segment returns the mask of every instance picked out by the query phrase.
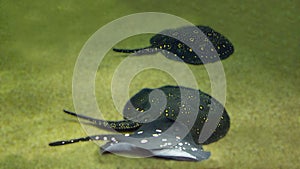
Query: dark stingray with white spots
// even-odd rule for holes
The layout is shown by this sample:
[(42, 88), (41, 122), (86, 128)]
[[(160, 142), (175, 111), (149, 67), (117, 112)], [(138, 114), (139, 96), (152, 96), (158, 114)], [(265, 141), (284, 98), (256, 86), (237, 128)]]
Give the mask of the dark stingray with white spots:
[[(128, 154), (145, 157), (153, 156), (167, 159), (191, 161), (200, 161), (209, 158), (210, 153), (202, 150), (202, 145), (214, 142), (225, 136), (229, 129), (230, 123), (229, 117), (223, 106), (216, 100), (207, 94), (200, 91), (189, 88), (176, 86), (166, 86), (156, 89), (143, 89), (130, 99), (125, 106), (123, 113), (125, 120), (117, 121), (107, 121), (96, 119), (67, 111), (64, 111), (68, 114), (82, 118), (87, 120), (97, 127), (105, 129), (114, 129), (124, 134), (107, 134), (91, 136), (75, 139), (50, 143), (49, 146), (58, 146), (83, 141), (100, 140), (107, 141), (106, 145), (101, 146), (101, 153), (111, 152), (119, 154)], [(212, 112), (221, 111), (222, 116), (216, 128), (210, 137), (204, 143), (199, 143), (198, 139), (203, 126), (207, 121), (208, 111), (214, 108)]]
[(113, 50), (117, 52), (128, 53), (134, 53), (134, 55), (141, 55), (152, 54), (160, 52), (165, 56), (170, 59), (178, 61), (182, 61), (189, 64), (197, 65), (215, 62), (221, 60), (228, 58), (234, 51), (233, 45), (225, 36), (218, 32), (207, 26), (188, 26), (175, 29), (171, 29), (165, 30), (153, 36), (150, 40), (151, 46), (146, 47), (137, 49), (123, 49), (113, 48)]

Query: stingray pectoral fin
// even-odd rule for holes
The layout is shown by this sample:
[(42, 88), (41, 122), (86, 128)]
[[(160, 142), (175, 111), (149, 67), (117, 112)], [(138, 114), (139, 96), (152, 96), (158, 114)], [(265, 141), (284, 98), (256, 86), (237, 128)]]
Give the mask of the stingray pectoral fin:
[(108, 153), (112, 153), (122, 155), (126, 155), (138, 157), (146, 157), (153, 156), (153, 155), (150, 150), (142, 148), (133, 144), (126, 142), (123, 142), (114, 144), (110, 143), (107, 143), (104, 145), (100, 147), (100, 153), (103, 154)]
[(169, 148), (160, 149), (156, 149), (152, 151), (153, 155), (157, 157), (175, 160), (188, 161), (200, 161), (208, 159), (210, 156), (210, 152), (207, 152), (203, 150), (202, 145), (199, 145), (194, 142), (190, 133), (182, 140), (176, 145)]
[[(157, 157), (167, 159), (177, 160), (192, 161), (201, 161), (209, 158), (210, 154), (211, 153), (203, 151), (202, 146), (195, 143), (192, 136), (187, 127), (179, 122), (173, 121), (165, 118), (163, 119), (158, 119), (149, 123), (144, 124), (136, 131), (128, 136), (129, 137), (118, 138), (118, 142), (109, 142), (101, 147), (101, 153), (105, 153), (108, 152), (118, 154), (135, 156), (144, 157)], [(187, 134), (182, 140), (181, 138), (180, 134), (187, 133)]]
[(210, 156), (210, 152), (206, 152), (201, 150), (196, 152), (190, 152), (177, 149), (161, 149), (159, 150), (152, 150), (152, 155), (156, 157), (169, 159), (183, 161), (200, 161), (208, 159)]
[(210, 156), (210, 152), (203, 151), (202, 147), (199, 146), (195, 147), (187, 147), (180, 149), (174, 147), (157, 149), (150, 149), (144, 148), (128, 142), (111, 143), (109, 142), (102, 146), (101, 145), (100, 152), (101, 154), (110, 153), (114, 153), (114, 154), (139, 157), (156, 157), (166, 159), (182, 161), (200, 161), (208, 159)]
[(92, 125), (99, 128), (109, 130), (113, 129), (120, 132), (124, 132), (133, 131), (137, 129), (141, 126), (141, 123), (136, 122), (128, 120), (112, 121), (108, 121), (94, 118), (79, 114), (66, 110), (62, 110), (66, 113), (70, 115), (75, 116), (79, 118), (87, 120), (93, 123), (90, 125)]

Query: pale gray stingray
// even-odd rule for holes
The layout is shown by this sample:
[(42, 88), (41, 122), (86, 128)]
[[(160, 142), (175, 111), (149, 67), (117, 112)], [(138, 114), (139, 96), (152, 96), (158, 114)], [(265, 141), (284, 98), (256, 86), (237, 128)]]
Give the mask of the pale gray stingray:
[[(100, 153), (113, 153), (123, 155), (132, 155), (142, 157), (156, 157), (160, 158), (176, 160), (193, 161), (201, 161), (210, 158), (210, 153), (203, 150), (202, 146), (195, 143), (187, 127), (177, 122), (174, 122), (166, 118), (143, 124), (138, 130), (131, 134), (107, 134), (91, 136), (69, 140), (63, 141), (54, 142), (49, 144), (51, 146), (56, 146), (74, 143), (82, 141), (102, 140), (107, 142), (106, 144), (100, 147)], [(183, 139), (179, 138), (182, 133), (188, 133)]]

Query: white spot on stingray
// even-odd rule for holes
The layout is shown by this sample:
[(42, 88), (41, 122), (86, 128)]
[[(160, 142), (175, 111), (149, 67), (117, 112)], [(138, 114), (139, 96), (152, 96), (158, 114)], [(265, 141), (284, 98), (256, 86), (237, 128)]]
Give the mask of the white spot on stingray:
[(183, 146), (183, 143), (179, 142), (181, 143), (178, 143), (179, 146)]
[(193, 151), (197, 151), (198, 149), (194, 147), (192, 147), (191, 150)]
[(161, 134), (152, 134), (153, 137), (157, 137)]
[(161, 140), (164, 142), (168, 140), (165, 138)]
[(156, 132), (162, 132), (162, 130), (158, 129), (156, 129)]
[(137, 134), (142, 134), (144, 132), (142, 131), (138, 131)]
[(128, 133), (125, 134), (126, 138), (127, 137), (131, 135)]
[(107, 137), (103, 137), (103, 140), (106, 141), (107, 139)]
[(96, 140), (100, 140), (98, 139), (101, 137), (97, 136), (95, 138)]
[(142, 144), (147, 143), (149, 141), (145, 139), (144, 139), (140, 141)]

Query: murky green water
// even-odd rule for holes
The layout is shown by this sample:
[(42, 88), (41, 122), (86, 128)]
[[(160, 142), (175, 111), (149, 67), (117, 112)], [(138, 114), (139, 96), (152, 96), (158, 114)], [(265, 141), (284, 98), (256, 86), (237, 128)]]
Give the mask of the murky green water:
[[(300, 110), (299, 70), (300, 64), (299, 50), (300, 41), (299, 20), (300, 22), (299, 1), (246, 1), (242, 2), (231, 0), (226, 2), (220, 1), (193, 1), (189, 2), (171, 1), (133, 1), (129, 2), (112, 0), (103, 2), (85, 1), (12, 1), (0, 0), (0, 121), (1, 125), (0, 156), (0, 168), (164, 168), (273, 168), (300, 168), (299, 138)], [(195, 24), (208, 25), (227, 36), (235, 44), (236, 53), (223, 62), (227, 82), (227, 95), (226, 106), (231, 118), (231, 128), (226, 138), (203, 148), (212, 152), (210, 159), (199, 163), (160, 160), (151, 158), (145, 159), (125, 158), (113, 155), (99, 156), (97, 144), (83, 143), (53, 148), (48, 146), (48, 142), (60, 139), (74, 138), (86, 135), (78, 122), (71, 121), (72, 118), (60, 112), (64, 108), (73, 110), (72, 93), (72, 76), (77, 57), (83, 45), (92, 34), (102, 26), (113, 20), (128, 14), (147, 11), (164, 12), (179, 16)], [(120, 119), (121, 117), (115, 110), (111, 97), (110, 88), (112, 78), (117, 65), (125, 58), (110, 51), (101, 64), (97, 74), (96, 91), (97, 98), (106, 119)], [(156, 87), (176, 83), (169, 75), (158, 70), (149, 70), (140, 73), (132, 82), (130, 88), (132, 94), (145, 87)], [(210, 92), (210, 84), (204, 66), (190, 66), (202, 91)], [(149, 36), (141, 36), (122, 42), (123, 47), (142, 47), (147, 45)]]

